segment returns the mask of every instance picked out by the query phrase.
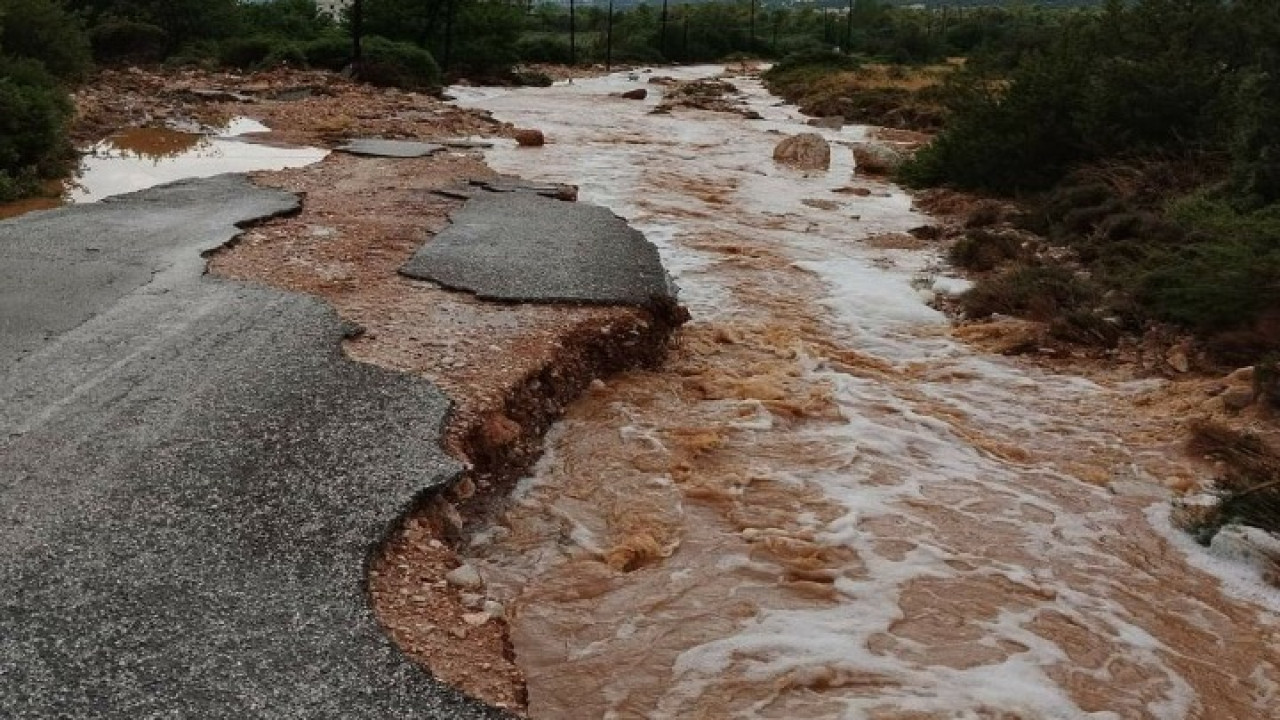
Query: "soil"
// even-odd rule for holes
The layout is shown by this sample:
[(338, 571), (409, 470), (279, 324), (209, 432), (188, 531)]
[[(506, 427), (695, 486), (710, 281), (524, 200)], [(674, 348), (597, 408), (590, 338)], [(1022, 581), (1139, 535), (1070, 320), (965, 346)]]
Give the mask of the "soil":
[[(399, 266), (446, 224), (461, 201), (446, 192), (470, 180), (496, 177), (475, 150), (459, 150), (419, 159), (382, 159), (335, 153), (311, 167), (253, 174), (255, 182), (304, 194), (301, 212), (256, 225), (209, 259), (210, 273), (323, 297), (355, 330), (343, 349), (350, 358), (427, 378), (456, 403), (446, 434), (447, 447), (468, 470), (448, 494), (425, 499), (370, 561), (369, 592), (374, 611), (396, 644), (434, 675), (491, 704), (520, 712), (524, 704), (523, 679), (511, 659), (501, 607), (485, 599), (482, 588), (453, 585), (445, 577), (461, 563), (449, 545), (469, 519), (482, 518), (491, 501), (505, 493), (541, 452), (541, 436), (569, 403), (595, 381), (618, 371), (659, 363), (679, 317), (655, 317), (638, 307), (496, 304), (398, 275)], [(272, 130), (255, 138), (259, 142), (332, 146), (358, 135), (427, 140), (512, 134), (512, 127), (425, 95), (361, 86), (332, 73), (283, 70), (245, 75), (196, 71), (160, 72), (132, 69), (104, 71), (76, 97), (79, 109), (76, 137), (88, 142), (129, 127), (179, 124), (218, 125), (237, 115), (261, 121)]]
[(122, 128), (153, 126), (219, 126), (236, 116), (251, 117), (272, 127), (271, 142), (330, 146), (355, 135), (402, 139), (435, 139), (499, 135), (509, 136), (514, 129), (479, 112), (455, 108), (427, 94), (361, 85), (341, 75), (329, 72), (280, 69), (245, 74), (188, 69), (158, 70), (131, 68), (102, 70), (74, 94), (78, 114), (72, 135), (81, 146), (90, 144)]

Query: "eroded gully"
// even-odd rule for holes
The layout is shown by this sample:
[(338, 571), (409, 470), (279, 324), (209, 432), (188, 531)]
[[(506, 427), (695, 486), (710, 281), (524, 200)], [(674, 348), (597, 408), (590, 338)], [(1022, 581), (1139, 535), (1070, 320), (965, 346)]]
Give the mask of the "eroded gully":
[[(1168, 526), (1164, 485), (1183, 484), (1193, 474), (1160, 424), (1131, 412), (1130, 398), (1150, 384), (1099, 384), (984, 355), (950, 336), (947, 319), (926, 304), (929, 294), (957, 286), (938, 270), (936, 252), (874, 239), (925, 223), (901, 189), (851, 175), (851, 153), (835, 144), (831, 171), (808, 174), (774, 165), (769, 155), (782, 134), (802, 131), (799, 115), (771, 99), (754, 77), (732, 77), (763, 121), (693, 110), (650, 116), (651, 105), (608, 95), (641, 85), (621, 74), (538, 90), (458, 89), (460, 103), (490, 109), (499, 119), (545, 130), (552, 143), (540, 150), (495, 149), (487, 159), (502, 172), (581, 185), (581, 196), (625, 216), (659, 245), (693, 315), (662, 371), (631, 373), (594, 386), (548, 437), (545, 456), (499, 517), (463, 548), (508, 610), (512, 643), (528, 682), (529, 714), (535, 718), (1268, 718), (1280, 704), (1280, 598), (1245, 574), (1214, 562)], [(858, 140), (863, 130), (821, 131), (834, 141)], [(851, 183), (871, 191), (867, 198), (830, 192)], [(717, 68), (678, 70), (685, 77), (716, 73)]]

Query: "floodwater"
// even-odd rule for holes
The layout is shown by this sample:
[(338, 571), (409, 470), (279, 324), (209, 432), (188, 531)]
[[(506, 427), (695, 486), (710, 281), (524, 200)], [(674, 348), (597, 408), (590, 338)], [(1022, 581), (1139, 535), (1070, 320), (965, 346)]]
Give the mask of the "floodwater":
[[(933, 295), (963, 289), (929, 250), (875, 238), (925, 223), (901, 189), (853, 175), (850, 152), (836, 145), (830, 172), (801, 172), (773, 165), (770, 151), (783, 134), (811, 130), (749, 77), (732, 77), (763, 121), (697, 111), (649, 116), (653, 104), (608, 97), (638, 84), (622, 74), (539, 90), (455, 89), (460, 103), (490, 109), (500, 119), (547, 132), (544, 149), (496, 148), (488, 159), (500, 171), (581, 185), (581, 198), (611, 207), (658, 244), (693, 314), (668, 365), (599, 383), (548, 436), (545, 456), (495, 523), (475, 534), (464, 551), (508, 610), (514, 652), (526, 678), (532, 718), (1275, 718), (1280, 711), (1280, 595), (1245, 569), (1211, 557), (1168, 525), (1168, 486), (1183, 484), (1196, 472), (1173, 451), (1177, 439), (1131, 410), (1131, 398), (1150, 384), (1101, 385), (982, 354), (951, 337), (946, 318), (926, 304)], [(836, 142), (859, 140), (862, 128), (820, 132)], [(866, 198), (831, 191), (849, 184), (872, 191)], [(715, 68), (690, 68), (681, 75), (711, 74)]]
[(309, 165), (324, 158), (328, 151), (309, 147), (282, 147), (250, 142), (244, 135), (269, 131), (266, 126), (247, 118), (235, 118), (226, 126), (211, 132), (191, 132), (155, 127), (126, 129), (101, 141), (86, 150), (74, 178), (60, 186), (51, 187), (47, 196), (0, 205), (0, 219), (71, 203), (86, 203), (183, 179), (210, 177), (219, 174), (281, 169)]

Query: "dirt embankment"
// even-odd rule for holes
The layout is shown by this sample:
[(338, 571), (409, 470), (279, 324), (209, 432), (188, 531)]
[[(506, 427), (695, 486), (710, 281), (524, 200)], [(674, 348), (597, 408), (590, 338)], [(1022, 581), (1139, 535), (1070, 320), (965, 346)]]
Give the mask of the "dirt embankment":
[(797, 105), (804, 114), (820, 118), (840, 117), (849, 122), (863, 123), (896, 130), (933, 133), (940, 129), (944, 120), (944, 112), (939, 94), (942, 83), (959, 63), (917, 67), (870, 64), (851, 69), (836, 71), (830, 68), (801, 66), (792, 68), (782, 65), (764, 74), (765, 82), (770, 91)]
[(102, 70), (74, 94), (78, 112), (72, 134), (78, 143), (86, 146), (122, 128), (150, 126), (222, 125), (235, 116), (249, 116), (272, 127), (272, 142), (328, 145), (355, 136), (413, 139), (483, 135), (510, 135), (513, 129), (481, 112), (459, 109), (421, 93), (361, 85), (337, 73), (283, 69), (251, 73), (215, 72), (199, 70), (153, 70), (130, 68)]
[[(353, 359), (424, 377), (442, 389), (456, 403), (446, 434), (447, 445), (468, 469), (448, 494), (425, 499), (370, 561), (369, 592), (374, 611), (398, 646), (437, 676), (484, 700), (519, 712), (524, 703), (523, 679), (511, 659), (502, 607), (490, 600), (449, 547), (470, 520), (481, 519), (540, 455), (542, 436), (572, 400), (602, 378), (624, 370), (656, 364), (663, 358), (680, 317), (658, 316), (634, 307), (512, 304), (492, 303), (399, 275), (397, 271), (422, 243), (445, 227), (461, 201), (443, 191), (470, 180), (495, 177), (478, 152), (464, 150), (415, 159), (380, 159), (337, 153), (311, 167), (255, 174), (255, 182), (304, 194), (302, 212), (254, 226), (209, 261), (210, 273), (318, 296), (359, 329), (345, 344), (345, 353)], [(92, 89), (81, 92), (78, 136), (92, 140), (125, 127), (176, 122), (216, 124), (234, 116), (252, 117), (273, 128), (261, 141), (331, 145), (355, 136), (437, 140), (510, 133), (510, 127), (423, 95), (363, 87), (331, 74), (287, 71), (246, 76), (200, 73), (161, 74), (133, 70), (105, 72)]]
[[(1205, 463), (1200, 479), (1168, 478), (1166, 483), (1176, 502), (1175, 522), (1206, 543), (1225, 524), (1240, 521), (1275, 532), (1280, 529), (1280, 488), (1276, 474), (1280, 464), (1280, 394), (1271, 361), (1243, 367), (1226, 364), (1189, 331), (1163, 324), (1125, 322), (1121, 315), (1098, 312), (1111, 297), (1088, 289), (1090, 270), (1069, 250), (1027, 229), (1019, 205), (946, 190), (918, 192), (916, 206), (933, 216), (934, 224), (916, 229), (906, 239), (937, 246), (948, 255), (953, 266), (976, 283), (972, 290), (956, 298), (941, 298), (937, 305), (955, 318), (954, 336), (991, 352), (1022, 357), (1055, 372), (1078, 374), (1111, 386), (1145, 380), (1149, 386), (1133, 395), (1134, 410), (1167, 430), (1169, 448)], [(1280, 573), (1279, 555), (1272, 560)]]

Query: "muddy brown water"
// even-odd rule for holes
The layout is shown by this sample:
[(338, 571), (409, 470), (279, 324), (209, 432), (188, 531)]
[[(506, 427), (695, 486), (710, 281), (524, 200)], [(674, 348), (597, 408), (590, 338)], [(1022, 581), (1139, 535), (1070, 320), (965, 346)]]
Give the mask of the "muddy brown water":
[(282, 169), (310, 164), (323, 159), (328, 152), (317, 148), (272, 146), (249, 141), (243, 136), (268, 131), (267, 127), (247, 118), (234, 118), (228, 125), (205, 132), (191, 132), (161, 127), (131, 128), (120, 131), (86, 149), (72, 178), (47, 185), (41, 197), (0, 204), (0, 220), (34, 211), (56, 208), (68, 203), (86, 203), (183, 179), (213, 176), (224, 173)]
[[(582, 185), (582, 198), (607, 204), (658, 242), (694, 316), (662, 371), (631, 373), (596, 386), (548, 436), (545, 456), (496, 521), (474, 533), (464, 551), (508, 610), (513, 648), (528, 681), (529, 715), (535, 718), (1274, 718), (1280, 705), (1280, 596), (1241, 568), (1210, 557), (1168, 526), (1168, 490), (1200, 472), (1177, 453), (1172, 424), (1133, 412), (1130, 400), (1151, 382), (1098, 384), (983, 355), (951, 337), (946, 319), (926, 305), (931, 295), (962, 289), (928, 249), (896, 249), (862, 241), (924, 223), (898, 188), (858, 177), (840, 145), (831, 171), (805, 174), (772, 165), (771, 148), (784, 134), (812, 130), (747, 77), (730, 77), (765, 121), (699, 112), (647, 115), (650, 104), (609, 97), (636, 84), (620, 74), (537, 91), (458, 89), (460, 102), (493, 110), (498, 118), (546, 131), (550, 143), (540, 151), (502, 147), (489, 155), (497, 170)], [(823, 132), (836, 143), (860, 141), (862, 128)], [(858, 199), (830, 192), (851, 181), (872, 193)]]

